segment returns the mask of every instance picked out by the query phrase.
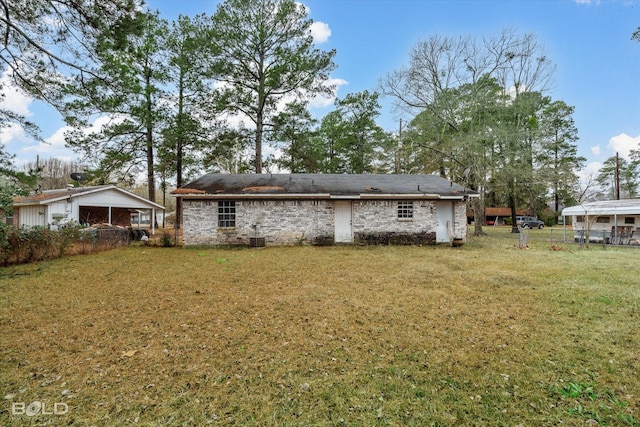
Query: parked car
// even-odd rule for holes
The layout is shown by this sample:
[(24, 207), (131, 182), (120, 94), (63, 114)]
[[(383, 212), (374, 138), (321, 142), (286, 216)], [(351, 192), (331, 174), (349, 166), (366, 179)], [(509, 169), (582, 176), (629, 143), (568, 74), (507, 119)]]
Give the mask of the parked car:
[(535, 217), (527, 216), (517, 216), (516, 221), (519, 227), (524, 228), (536, 228), (540, 229), (544, 228), (544, 222)]

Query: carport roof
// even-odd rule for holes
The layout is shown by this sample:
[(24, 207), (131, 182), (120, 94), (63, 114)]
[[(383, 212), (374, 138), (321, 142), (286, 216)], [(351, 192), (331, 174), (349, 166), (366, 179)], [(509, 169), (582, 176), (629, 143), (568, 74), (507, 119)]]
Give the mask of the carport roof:
[(131, 204), (131, 208), (144, 209), (165, 209), (162, 205), (152, 202), (142, 197), (113, 185), (103, 185), (99, 186), (73, 187), (62, 189), (47, 190), (37, 193), (31, 194), (27, 196), (18, 196), (13, 198), (13, 205), (17, 207), (21, 206), (42, 205), (47, 205), (54, 202), (64, 200), (70, 197), (74, 199), (93, 194), (112, 190), (129, 199), (136, 202)]
[(565, 208), (561, 211), (563, 216), (575, 216), (588, 215), (592, 216), (599, 215), (640, 215), (640, 199), (624, 199), (622, 200), (614, 200), (590, 202), (575, 206)]
[(208, 174), (172, 192), (178, 197), (195, 198), (212, 196), (277, 197), (291, 196), (329, 198), (358, 198), (413, 197), (439, 199), (462, 199), (466, 197), (477, 197), (477, 193), (461, 185), (435, 175), (361, 174)]

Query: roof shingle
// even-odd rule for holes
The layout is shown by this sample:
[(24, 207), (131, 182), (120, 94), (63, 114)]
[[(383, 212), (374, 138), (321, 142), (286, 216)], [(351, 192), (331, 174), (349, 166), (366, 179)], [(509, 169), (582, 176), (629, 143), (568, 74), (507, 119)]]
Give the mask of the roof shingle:
[(304, 194), (308, 195), (319, 194), (327, 194), (341, 196), (356, 196), (365, 194), (414, 195), (419, 194), (446, 197), (455, 197), (474, 196), (478, 193), (465, 187), (435, 175), (364, 174), (208, 174), (172, 192), (177, 195), (198, 194), (247, 194), (251, 193), (274, 194)]

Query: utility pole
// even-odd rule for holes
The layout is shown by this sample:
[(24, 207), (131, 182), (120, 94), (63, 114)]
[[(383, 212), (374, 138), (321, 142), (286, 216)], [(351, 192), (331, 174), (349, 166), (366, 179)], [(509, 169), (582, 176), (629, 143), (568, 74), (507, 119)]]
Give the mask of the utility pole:
[(399, 127), (398, 141), (396, 153), (396, 174), (400, 174), (400, 154), (402, 146), (402, 118), (400, 118)]

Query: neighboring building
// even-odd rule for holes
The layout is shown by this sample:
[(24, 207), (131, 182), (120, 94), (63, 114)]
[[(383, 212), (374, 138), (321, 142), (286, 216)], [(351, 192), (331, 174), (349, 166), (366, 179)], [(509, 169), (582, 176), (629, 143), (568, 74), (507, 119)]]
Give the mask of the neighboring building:
[(581, 205), (564, 208), (561, 213), (563, 217), (570, 217), (575, 241), (586, 241), (616, 244), (640, 244), (640, 199), (626, 199), (622, 200), (601, 201), (585, 203)]
[(102, 186), (76, 187), (70, 187), (66, 189), (48, 190), (27, 196), (13, 197), (13, 204), (14, 210), (13, 223), (16, 228), (24, 226), (31, 227), (38, 226), (56, 229), (61, 226), (72, 223), (85, 225), (106, 224), (124, 226), (131, 226), (131, 213), (140, 211), (151, 212), (151, 217), (155, 217), (155, 212), (165, 210), (162, 206), (111, 184)]
[[(511, 208), (507, 207), (486, 207), (485, 210), (485, 215), (486, 225), (503, 225), (507, 224), (506, 219), (511, 219)], [(524, 216), (529, 215), (529, 210), (516, 209), (516, 216)], [(469, 210), (468, 214), (470, 222), (474, 220), (474, 212)]]
[(249, 245), (256, 246), (307, 243), (315, 244), (356, 243), (386, 244), (390, 243), (409, 244), (462, 243), (467, 235), (466, 202), (471, 197), (476, 197), (478, 193), (434, 175), (260, 174), (208, 174), (174, 191), (173, 195), (182, 199), (183, 219), (183, 236), (185, 245)]

